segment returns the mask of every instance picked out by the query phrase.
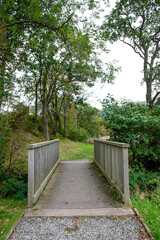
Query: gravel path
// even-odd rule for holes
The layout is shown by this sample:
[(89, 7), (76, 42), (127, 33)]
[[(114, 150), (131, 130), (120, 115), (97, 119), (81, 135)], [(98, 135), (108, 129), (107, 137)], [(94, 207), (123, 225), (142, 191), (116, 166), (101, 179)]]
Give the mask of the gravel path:
[(63, 217), (59, 218), (51, 217), (24, 217), (19, 224), (15, 231), (9, 239), (15, 240), (57, 240), (70, 239), (74, 240), (78, 239), (99, 240), (127, 240), (146, 239), (143, 227), (141, 223), (134, 217), (112, 218), (104, 217), (79, 217), (81, 218), (73, 217)]

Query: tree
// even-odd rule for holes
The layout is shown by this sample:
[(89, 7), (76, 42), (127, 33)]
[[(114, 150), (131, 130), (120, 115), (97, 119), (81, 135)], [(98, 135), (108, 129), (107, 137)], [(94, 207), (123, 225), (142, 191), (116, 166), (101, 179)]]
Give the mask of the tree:
[[(157, 0), (141, 0), (143, 1), (135, 0), (120, 0), (116, 5), (109, 15), (106, 16), (104, 21), (101, 27), (102, 33), (103, 38), (112, 42), (119, 40), (132, 48), (136, 54), (138, 54), (143, 60), (143, 64), (144, 82), (146, 82), (146, 102), (152, 107), (156, 101), (160, 94), (160, 88), (159, 90), (160, 82), (160, 65), (159, 61), (160, 55), (160, 2)], [(153, 85), (156, 92), (155, 96), (153, 96)]]
[(27, 0), (26, 1), (16, 0), (17, 1), (9, 0), (2, 0), (0, 3), (0, 59), (0, 109), (4, 101), (9, 94), (10, 87), (13, 87), (13, 83), (14, 83), (12, 75), (16, 68), (18, 64), (24, 60), (22, 57), (18, 58), (17, 51), (18, 48), (23, 46), (28, 36), (28, 31), (35, 30), (38, 28), (43, 28), (48, 29), (53, 32), (55, 32), (66, 26), (71, 20), (73, 13), (73, 7), (71, 3), (67, 3), (63, 0), (54, 1), (36, 0), (31, 1)]

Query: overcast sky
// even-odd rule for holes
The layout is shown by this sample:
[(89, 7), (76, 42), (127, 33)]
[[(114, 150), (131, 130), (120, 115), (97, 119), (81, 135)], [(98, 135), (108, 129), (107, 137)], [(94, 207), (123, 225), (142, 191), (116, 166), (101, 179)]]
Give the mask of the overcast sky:
[(108, 93), (112, 94), (116, 100), (121, 100), (119, 99), (124, 98), (135, 101), (145, 101), (146, 89), (145, 84), (142, 85), (141, 82), (143, 75), (142, 71), (143, 67), (143, 60), (128, 46), (120, 42), (117, 42), (113, 44), (108, 46), (111, 51), (112, 52), (108, 54), (108, 59), (115, 59), (119, 61), (117, 65), (121, 66), (121, 70), (117, 75), (116, 73), (116, 78), (113, 85), (105, 83), (107, 84), (96, 83), (94, 87), (90, 88), (87, 89), (88, 101), (92, 106), (96, 107), (101, 109), (101, 105), (99, 101), (100, 100), (101, 101), (106, 97)]
[[(102, 108), (100, 103), (99, 100), (101, 101), (106, 97), (108, 93), (112, 94), (116, 100), (120, 100), (121, 98), (125, 98), (134, 101), (145, 101), (146, 89), (145, 84), (141, 85), (141, 83), (143, 76), (142, 69), (143, 71), (143, 61), (130, 47), (119, 41), (113, 44), (107, 43), (107, 49), (109, 49), (112, 51), (107, 55), (107, 59), (105, 59), (105, 61), (109, 61), (114, 59), (118, 61), (119, 61), (117, 65), (121, 67), (121, 71), (116, 76), (116, 78), (113, 85), (109, 84), (104, 84), (96, 83), (94, 87), (90, 88), (87, 89), (88, 102), (93, 106), (98, 108), (100, 109)], [(112, 0), (110, 5), (112, 7), (106, 9), (105, 14), (108, 14), (110, 10), (114, 7), (115, 1), (116, 0)], [(103, 54), (102, 57), (103, 59)]]

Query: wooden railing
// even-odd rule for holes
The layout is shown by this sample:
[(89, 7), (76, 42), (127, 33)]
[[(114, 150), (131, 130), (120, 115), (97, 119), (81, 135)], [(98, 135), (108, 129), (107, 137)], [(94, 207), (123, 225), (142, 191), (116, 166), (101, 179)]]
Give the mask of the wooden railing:
[(28, 205), (29, 207), (33, 206), (39, 197), (44, 188), (55, 170), (59, 162), (59, 139), (45, 142), (43, 142), (29, 145), (28, 148)]
[(94, 159), (95, 163), (102, 173), (106, 178), (108, 182), (112, 184), (113, 188), (125, 203), (125, 204), (129, 204), (130, 203), (129, 190), (129, 179), (128, 158), (128, 152), (129, 144), (123, 143), (114, 142), (110, 141), (106, 141), (95, 139), (94, 142)]

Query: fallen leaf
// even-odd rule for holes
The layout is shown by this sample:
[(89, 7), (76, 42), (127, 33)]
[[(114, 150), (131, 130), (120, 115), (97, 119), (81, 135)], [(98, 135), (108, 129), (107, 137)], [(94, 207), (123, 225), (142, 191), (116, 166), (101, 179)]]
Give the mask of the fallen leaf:
[(12, 210), (14, 211), (18, 211), (19, 207), (16, 207)]
[(143, 239), (147, 239), (147, 236), (145, 235), (142, 236)]

